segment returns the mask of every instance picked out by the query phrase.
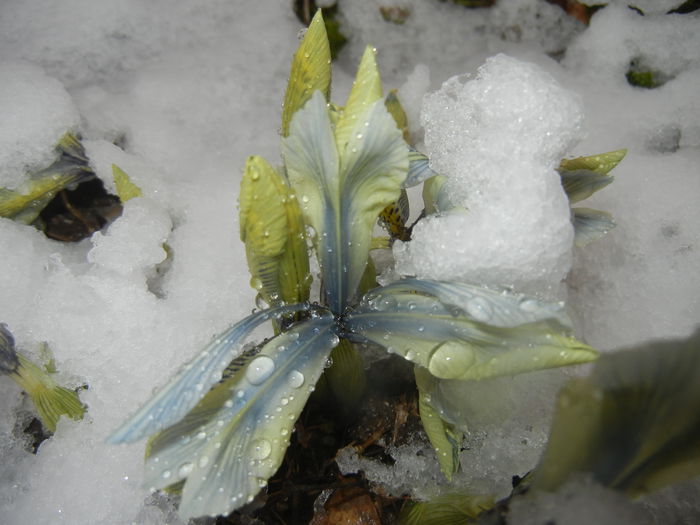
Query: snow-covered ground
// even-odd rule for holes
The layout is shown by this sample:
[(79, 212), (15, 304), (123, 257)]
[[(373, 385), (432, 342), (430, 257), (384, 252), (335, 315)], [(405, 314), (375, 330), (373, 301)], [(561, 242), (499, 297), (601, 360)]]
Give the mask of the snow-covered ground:
[[(142, 488), (143, 445), (107, 446), (104, 438), (210, 338), (254, 307), (244, 250), (238, 238), (236, 200), (242, 166), (250, 153), (278, 160), (281, 101), (300, 26), (287, 1), (85, 0), (4, 0), (0, 12), (0, 187), (18, 187), (25, 171), (50, 164), (52, 146), (66, 130), (80, 131), (96, 174), (113, 190), (111, 164), (118, 164), (143, 191), (144, 197), (126, 202), (123, 215), (106, 230), (73, 246), (53, 241), (31, 227), (0, 218), (0, 322), (6, 322), (21, 349), (32, 354), (44, 340), (53, 351), (63, 384), (90, 386), (80, 397), (90, 408), (83, 422), (60, 421), (56, 434), (31, 456), (15, 430), (17, 418), (27, 408), (13, 382), (0, 380), (0, 520), (4, 523), (178, 523), (171, 507)], [(700, 15), (664, 15), (680, 1), (640, 1), (645, 17), (616, 0), (594, 15), (588, 28), (542, 0), (505, 0), (488, 10), (470, 10), (445, 2), (397, 0), (390, 3), (411, 13), (401, 26), (383, 20), (379, 8), (385, 1), (340, 1), (340, 21), (350, 40), (334, 67), (334, 101), (344, 100), (364, 44), (376, 45), (385, 88), (397, 87), (419, 147), (449, 171), (455, 193), (480, 190), (483, 179), (498, 178), (498, 166), (516, 182), (519, 168), (535, 182), (550, 177), (560, 158), (628, 148), (628, 155), (613, 173), (617, 180), (584, 204), (613, 213), (618, 227), (600, 241), (574, 251), (536, 241), (542, 230), (560, 231), (548, 221), (561, 215), (560, 196), (501, 183), (504, 200), (480, 209), (484, 226), (464, 233), (461, 221), (442, 223), (398, 254), (406, 268), (440, 268), (440, 277), (479, 279), (526, 287), (528, 271), (512, 267), (507, 243), (534, 238), (531, 268), (554, 280), (542, 293), (565, 296), (580, 337), (603, 352), (657, 337), (689, 335), (700, 319), (700, 208), (696, 205), (700, 192)], [(471, 387), (470, 398), (490, 399), (496, 409), (471, 416), (468, 404), (460, 409), (468, 421), (472, 448), (484, 454), (463, 458), (462, 485), (504, 491), (514, 473), (523, 473), (535, 464), (547, 431), (549, 407), (562, 373), (548, 373)], [(649, 90), (629, 85), (624, 75), (634, 59), (670, 78), (663, 86)], [(506, 249), (487, 254), (494, 267), (481, 270), (460, 266), (461, 257), (478, 267), (480, 249), (500, 242)], [(540, 216), (516, 232), (509, 228), (509, 207)], [(501, 57), (473, 83), (478, 67), (500, 52), (518, 60)], [(172, 262), (164, 274), (156, 268), (166, 257), (163, 242), (172, 250)], [(440, 93), (422, 99), (450, 77), (464, 74)], [(530, 122), (518, 142), (514, 120), (522, 117)], [(475, 103), (459, 98), (466, 93), (483, 99)], [(565, 287), (556, 285), (571, 265)], [(492, 400), (494, 391), (502, 394), (503, 404)]]

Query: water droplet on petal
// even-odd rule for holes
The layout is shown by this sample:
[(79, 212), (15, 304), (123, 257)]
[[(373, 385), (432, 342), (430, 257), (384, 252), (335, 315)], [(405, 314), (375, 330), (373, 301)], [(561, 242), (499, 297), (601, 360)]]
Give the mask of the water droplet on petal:
[(539, 304), (537, 300), (531, 299), (526, 299), (521, 301), (519, 305), (520, 309), (526, 312), (536, 312), (539, 308)]
[(179, 468), (178, 472), (178, 476), (183, 478), (188, 476), (192, 471), (194, 466), (192, 462), (187, 462), (183, 464)]
[(272, 451), (272, 447), (269, 441), (265, 439), (261, 438), (254, 440), (251, 444), (251, 455), (253, 459), (259, 460), (263, 460), (270, 456)]
[(483, 297), (475, 297), (467, 302), (467, 313), (476, 320), (482, 322), (487, 322), (491, 320), (492, 313), (492, 309), (488, 302)]
[(246, 370), (245, 376), (249, 383), (253, 385), (260, 385), (272, 374), (275, 368), (274, 362), (269, 356), (261, 355), (251, 361)]
[(304, 374), (296, 370), (292, 370), (289, 374), (287, 378), (288, 385), (293, 388), (299, 388), (304, 385), (305, 379)]
[(446, 341), (440, 345), (434, 350), (429, 359), (428, 364), (429, 371), (436, 377), (446, 379), (453, 379), (462, 376), (475, 362), (475, 353), (471, 344), (463, 341)]

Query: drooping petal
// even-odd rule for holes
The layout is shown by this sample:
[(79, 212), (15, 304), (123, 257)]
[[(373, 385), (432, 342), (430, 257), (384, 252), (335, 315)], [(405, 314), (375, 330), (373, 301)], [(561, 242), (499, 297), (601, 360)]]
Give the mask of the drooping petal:
[(606, 234), (616, 226), (615, 221), (609, 213), (603, 211), (587, 208), (572, 208), (573, 216), (573, 222), (575, 235), (574, 240), (576, 246), (582, 247), (600, 238)]
[(551, 318), (510, 327), (503, 327), (484, 323), (467, 316), (461, 308), (444, 304), (435, 298), (413, 293), (395, 293), (383, 294), (383, 290), (361, 303), (359, 307), (346, 316), (343, 324), (346, 337), (356, 340), (378, 344), (426, 368), (436, 377), (444, 379), (481, 379), (591, 361), (597, 357), (595, 350), (571, 337), (566, 329), (558, 320)]
[(231, 376), (217, 386), (179, 423), (159, 434), (153, 442), (146, 466), (146, 484), (159, 489), (186, 478), (179, 510), (183, 518), (207, 515), (226, 514), (249, 501), (266, 485), (268, 479), (281, 464), (294, 424), (323, 370), (325, 362), (338, 339), (334, 332), (334, 319), (329, 313), (297, 325), (266, 343), (258, 353), (252, 353), (241, 358)]
[(320, 91), (327, 101), (330, 95), (331, 73), (331, 54), (326, 30), (320, 8), (314, 16), (294, 57), (291, 68), (283, 108), (281, 133), (284, 138), (289, 134), (289, 126), (295, 113), (305, 105), (315, 91)]
[(212, 340), (197, 356), (183, 367), (154, 397), (132, 416), (108, 438), (108, 442), (113, 444), (133, 442), (168, 427), (183, 418), (221, 377), (223, 372), (231, 361), (241, 349), (243, 339), (259, 325), (273, 318), (308, 308), (307, 303), (274, 308), (253, 314), (238, 322)]
[[(548, 319), (555, 319), (563, 326), (569, 328), (571, 324), (562, 302), (556, 303), (541, 301), (529, 296), (505, 290), (499, 290), (462, 282), (447, 282), (409, 278), (394, 282), (376, 292), (385, 295), (400, 292), (416, 292), (432, 296), (440, 300), (443, 304), (455, 306), (463, 310), (463, 315), (477, 321), (501, 327), (512, 327)], [(374, 297), (368, 294), (368, 299)]]

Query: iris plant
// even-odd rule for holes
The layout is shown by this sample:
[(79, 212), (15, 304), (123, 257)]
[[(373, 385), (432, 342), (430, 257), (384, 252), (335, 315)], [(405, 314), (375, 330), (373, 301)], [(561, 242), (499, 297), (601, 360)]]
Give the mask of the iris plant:
[[(316, 14), (294, 58), (283, 109), (282, 140), (283, 167), (276, 169), (260, 157), (248, 158), (240, 194), (241, 238), (245, 242), (252, 283), (266, 307), (232, 325), (218, 336), (109, 439), (114, 443), (132, 442), (151, 435), (146, 462), (146, 485), (159, 490), (184, 481), (179, 512), (184, 517), (225, 514), (253, 499), (280, 466), (295, 423), (334, 349), (350, 355), (368, 345), (378, 345), (415, 363), (419, 385), (442, 379), (473, 380), (589, 361), (597, 357), (594, 350), (573, 338), (561, 304), (550, 304), (507, 291), (493, 290), (474, 284), (403, 279), (386, 286), (371, 288), (375, 276), (369, 253), (373, 245), (372, 231), (379, 215), (400, 200), (403, 189), (431, 177), (426, 158), (409, 148), (384, 100), (373, 48), (366, 48), (345, 107), (330, 104), (330, 53), (322, 17)], [(454, 434), (429, 403), (420, 404), (432, 444), (443, 451), (441, 465), (448, 476), (456, 469)], [(320, 301), (310, 302), (309, 249), (310, 244), (320, 265)], [(272, 320), (274, 335), (258, 345), (244, 345), (245, 339), (256, 327)]]

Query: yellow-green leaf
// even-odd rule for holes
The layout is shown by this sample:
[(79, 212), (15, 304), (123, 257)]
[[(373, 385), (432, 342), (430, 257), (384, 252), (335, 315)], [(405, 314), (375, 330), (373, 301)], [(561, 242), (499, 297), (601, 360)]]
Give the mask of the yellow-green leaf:
[(623, 149), (600, 154), (582, 157), (578, 157), (573, 159), (565, 159), (561, 161), (559, 169), (564, 171), (588, 170), (603, 175), (605, 175), (618, 165), (627, 153), (627, 149)]
[(58, 385), (48, 373), (18, 352), (19, 366), (10, 376), (30, 397), (37, 410), (38, 415), (44, 426), (51, 432), (55, 432), (59, 418), (64, 415), (72, 419), (82, 419), (86, 408), (80, 401), (76, 392)]
[(330, 94), (331, 72), (331, 55), (326, 30), (320, 8), (313, 18), (299, 47), (295, 54), (292, 64), (284, 102), (282, 117), (282, 136), (287, 136), (293, 115), (302, 108), (316, 90), (320, 91), (328, 101)]
[(459, 454), (463, 435), (451, 425), (442, 419), (431, 403), (431, 394), (438, 380), (423, 367), (417, 366), (414, 369), (419, 396), (419, 413), (423, 427), (436, 454), (441, 470), (447, 479), (451, 480), (453, 475), (459, 469)]
[(376, 51), (371, 46), (367, 46), (363, 55), (350, 93), (345, 106), (340, 113), (335, 129), (335, 137), (338, 151), (343, 152), (354, 135), (362, 135), (364, 123), (359, 127), (357, 123), (361, 121), (373, 104), (382, 97), (382, 89), (381, 80), (375, 58)]
[(126, 202), (133, 198), (140, 197), (143, 195), (141, 189), (135, 184), (131, 180), (127, 173), (113, 163), (112, 167), (113, 179), (115, 184), (117, 195), (122, 203)]
[(307, 299), (309, 285), (308, 258), (301, 212), (294, 192), (290, 189), (277, 171), (261, 157), (251, 156), (247, 161), (241, 185), (239, 200), (240, 233), (241, 239), (246, 244), (246, 252), (251, 278), (251, 284), (268, 304), (277, 304), (281, 301), (292, 303)]

